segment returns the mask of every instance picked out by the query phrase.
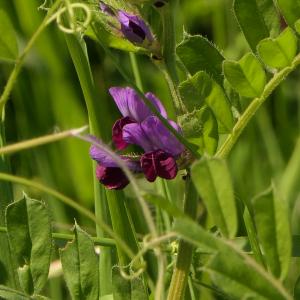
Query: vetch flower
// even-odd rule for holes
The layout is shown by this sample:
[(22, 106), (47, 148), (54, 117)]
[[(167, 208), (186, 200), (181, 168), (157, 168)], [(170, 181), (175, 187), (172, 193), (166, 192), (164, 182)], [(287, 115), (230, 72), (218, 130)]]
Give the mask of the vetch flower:
[(112, 8), (103, 2), (101, 0), (99, 3), (99, 7), (102, 12), (105, 13), (110, 16), (115, 16), (115, 14)]
[(121, 31), (126, 38), (131, 42), (135, 44), (141, 45), (144, 44), (148, 45), (152, 43), (154, 40), (153, 36), (149, 28), (143, 20), (143, 19), (136, 15), (130, 14), (124, 11), (119, 10), (118, 15), (118, 19), (121, 25)]
[[(115, 102), (123, 117), (116, 121), (112, 129), (112, 139), (115, 145), (118, 150), (124, 150), (129, 144), (138, 145), (145, 151), (141, 155), (133, 157), (127, 154), (119, 156), (133, 173), (143, 173), (148, 181), (153, 182), (158, 177), (168, 179), (172, 179), (176, 177), (178, 170), (177, 161), (185, 149), (184, 147), (177, 139), (165, 126), (157, 116), (153, 114), (134, 89), (128, 87), (124, 88), (120, 87), (112, 87), (109, 91)], [(95, 145), (90, 148), (90, 156), (98, 162), (96, 173), (98, 180), (109, 189), (122, 189), (129, 183), (128, 179), (116, 161), (104, 151)], [(173, 128), (181, 135), (181, 128), (172, 120), (168, 120), (166, 111), (159, 99), (153, 93), (146, 93), (145, 97), (150, 100), (162, 117), (166, 119)]]

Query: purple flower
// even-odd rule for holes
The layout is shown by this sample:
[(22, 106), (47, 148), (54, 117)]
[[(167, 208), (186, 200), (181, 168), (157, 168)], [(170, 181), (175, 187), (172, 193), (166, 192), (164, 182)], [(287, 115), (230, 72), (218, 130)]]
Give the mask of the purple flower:
[(148, 45), (152, 43), (154, 39), (152, 34), (149, 28), (146, 24), (139, 16), (130, 14), (124, 11), (119, 11), (118, 14), (118, 19), (121, 25), (121, 31), (126, 38), (131, 42), (135, 44), (143, 44), (145, 41)]
[[(127, 155), (121, 155), (120, 157), (126, 164), (131, 171), (135, 173), (144, 173), (147, 180), (153, 182), (158, 177), (168, 179), (172, 179), (176, 177), (178, 170), (176, 161), (184, 151), (184, 147), (177, 139), (150, 110), (135, 91), (131, 88), (114, 87), (109, 90), (113, 98), (123, 117), (115, 122), (112, 131), (112, 138), (117, 149), (122, 151), (130, 144), (139, 145), (145, 152), (140, 156), (138, 161)], [(112, 157), (98, 147), (93, 145), (90, 150), (91, 157), (98, 162), (96, 175), (100, 182), (110, 189), (123, 189), (129, 182), (126, 176)], [(153, 93), (146, 93), (145, 96), (151, 101), (163, 118), (165, 118), (176, 131), (181, 134), (181, 128), (173, 121), (167, 119), (167, 114), (159, 99)]]

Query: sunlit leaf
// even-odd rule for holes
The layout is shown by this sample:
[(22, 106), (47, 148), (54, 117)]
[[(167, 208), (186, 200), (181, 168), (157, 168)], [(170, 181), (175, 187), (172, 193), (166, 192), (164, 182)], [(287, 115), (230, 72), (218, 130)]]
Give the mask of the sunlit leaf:
[(177, 49), (177, 53), (180, 58), (189, 72), (193, 75), (199, 71), (204, 71), (210, 75), (216, 81), (221, 84), (223, 79), (222, 78), (222, 62), (224, 59), (216, 47), (209, 40), (202, 36), (190, 36), (185, 39), (182, 43), (178, 45)]
[[(22, 286), (27, 289), (33, 287), (35, 293), (39, 293), (43, 288), (47, 280), (50, 262), (52, 245), (51, 236), (51, 225), (48, 210), (44, 203), (29, 198), (25, 195), (23, 199), (13, 203), (8, 206), (6, 212), (6, 220), (8, 236), (12, 251), (16, 258), (19, 267), (18, 271)], [(26, 292), (34, 292), (32, 291), (26, 290)]]
[(259, 55), (265, 64), (273, 68), (283, 68), (290, 65), (295, 57), (297, 50), (297, 38), (292, 29), (287, 27), (278, 37), (274, 39), (268, 38), (263, 40), (259, 43), (257, 47)]
[(231, 178), (225, 161), (217, 159), (203, 159), (193, 165), (191, 171), (192, 179), (197, 190), (204, 202), (210, 215), (215, 223), (219, 228), (223, 235), (227, 237), (234, 237), (237, 231), (238, 222), (237, 213)]
[(254, 98), (260, 96), (262, 93), (266, 84), (266, 75), (264, 70), (261, 64), (258, 60), (252, 53), (247, 53), (241, 60), (237, 62), (233, 61), (224, 61), (223, 66), (224, 75), (233, 88), (238, 92), (241, 96)]
[(254, 216), (259, 240), (263, 248), (265, 255), (265, 259), (274, 275), (283, 279), (285, 278), (289, 269), (290, 260), (292, 245), (288, 211), (286, 204), (278, 195), (274, 189), (270, 188), (267, 191), (253, 199)]
[(0, 298), (11, 300), (29, 300), (31, 299), (30, 296), (27, 295), (17, 290), (15, 290), (11, 288), (1, 285), (0, 286)]
[(98, 259), (95, 252), (93, 242), (86, 232), (84, 232), (76, 223), (74, 230), (75, 238), (72, 242), (68, 243), (65, 248), (60, 250), (60, 255), (65, 279), (71, 295), (73, 299), (81, 299), (94, 300), (98, 299), (98, 284), (99, 280), (98, 269)]

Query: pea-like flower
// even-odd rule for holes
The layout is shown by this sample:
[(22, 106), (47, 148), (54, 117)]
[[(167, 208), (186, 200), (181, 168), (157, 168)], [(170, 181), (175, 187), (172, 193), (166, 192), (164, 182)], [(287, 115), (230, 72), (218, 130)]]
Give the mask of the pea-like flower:
[[(172, 179), (176, 177), (178, 170), (176, 161), (184, 151), (184, 147), (177, 139), (163, 124), (158, 117), (153, 114), (136, 92), (131, 88), (112, 87), (109, 91), (123, 117), (116, 121), (112, 130), (112, 138), (115, 145), (118, 150), (124, 150), (129, 144), (138, 145), (145, 151), (138, 158), (127, 155), (120, 156), (132, 172), (137, 173), (143, 173), (148, 181), (153, 182), (158, 177), (168, 179)], [(91, 157), (98, 162), (97, 173), (97, 177), (102, 184), (111, 189), (119, 189), (125, 187), (129, 182), (127, 178), (116, 162), (97, 146), (92, 146), (90, 152)], [(151, 101), (154, 106), (163, 118), (167, 119), (167, 114), (165, 109), (159, 99), (153, 93), (146, 93), (145, 97)], [(168, 120), (169, 124), (180, 134), (182, 129), (172, 120)]]
[(102, 1), (100, 1), (99, 6), (101, 11), (107, 15), (114, 18), (118, 23), (120, 27), (118, 29), (125, 38), (135, 45), (140, 46), (146, 48), (152, 48), (154, 41), (154, 37), (149, 27), (143, 19), (138, 15), (121, 10), (116, 10)]

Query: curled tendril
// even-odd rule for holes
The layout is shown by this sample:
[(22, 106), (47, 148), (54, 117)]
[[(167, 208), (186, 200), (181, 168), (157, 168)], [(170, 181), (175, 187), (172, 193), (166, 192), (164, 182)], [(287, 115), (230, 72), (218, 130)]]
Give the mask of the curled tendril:
[[(92, 19), (92, 13), (87, 5), (86, 5), (82, 3), (67, 3), (66, 6), (61, 7), (57, 12), (50, 17), (47, 23), (49, 24), (50, 23), (54, 20), (56, 20), (59, 29), (65, 33), (70, 34), (81, 32), (88, 27)], [(76, 18), (76, 15), (74, 11), (77, 9), (81, 9), (84, 13), (84, 20), (79, 22)], [(67, 19), (69, 26), (70, 27), (68, 27), (63, 24), (62, 17), (67, 11)]]

